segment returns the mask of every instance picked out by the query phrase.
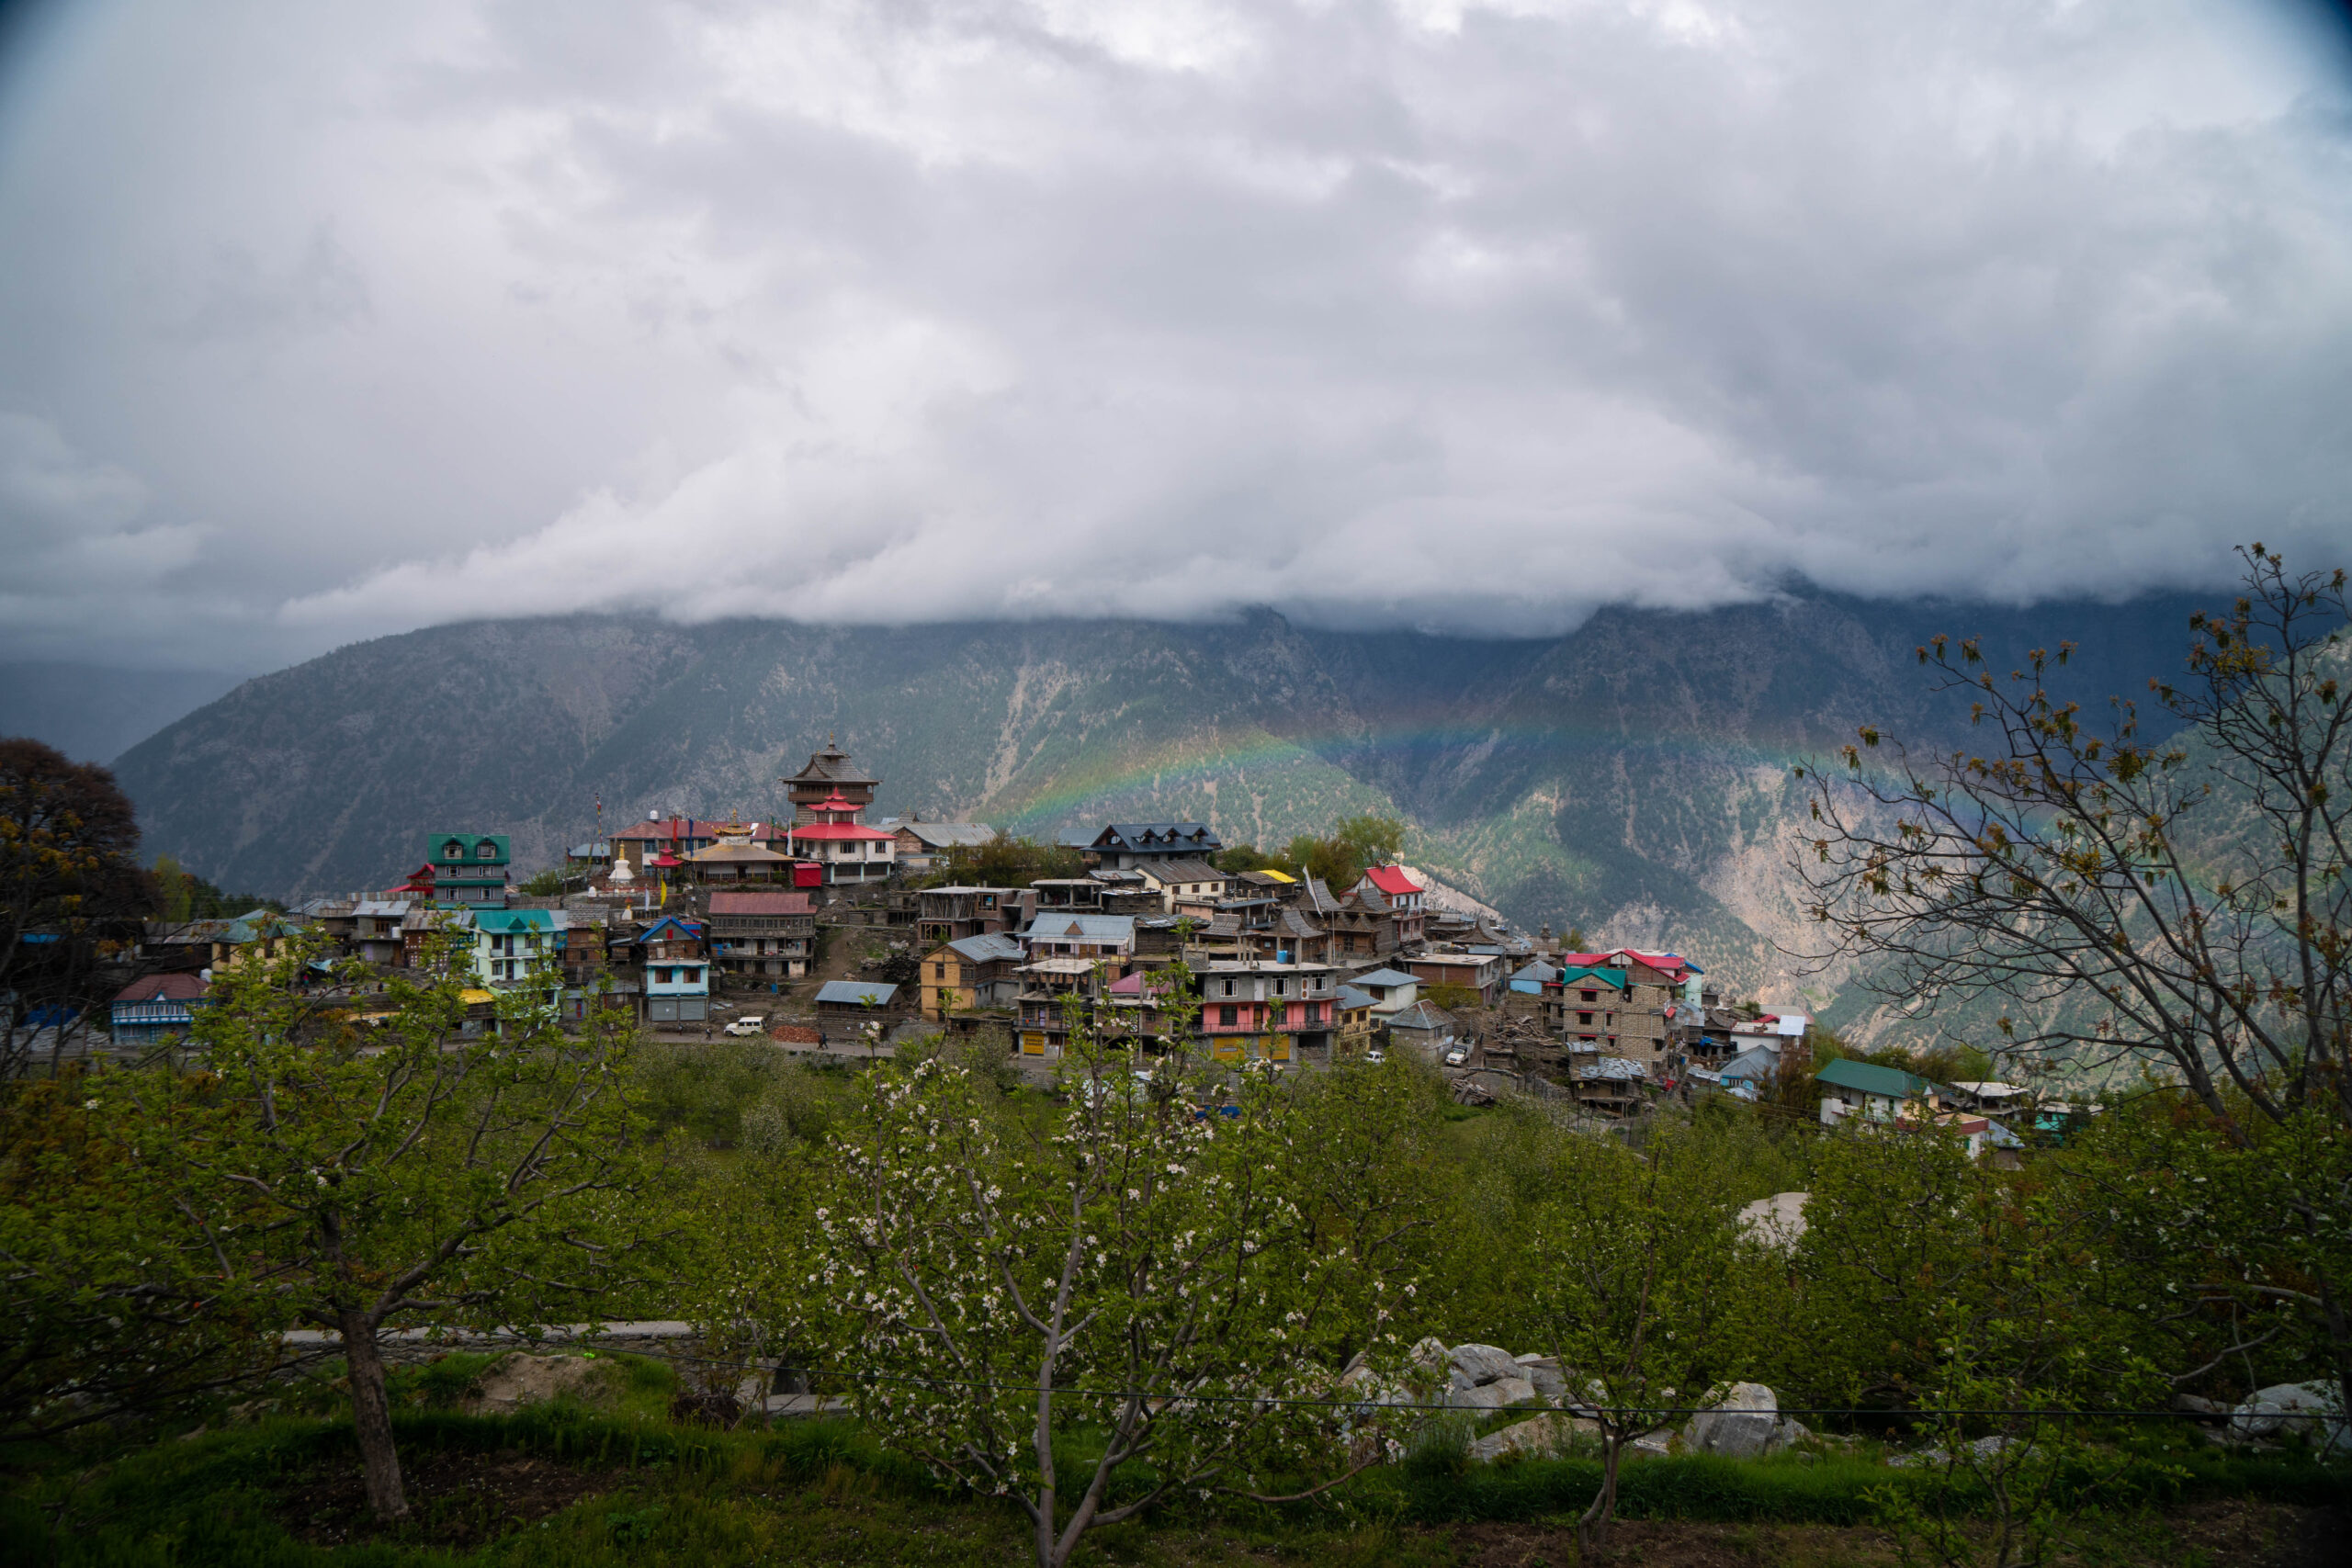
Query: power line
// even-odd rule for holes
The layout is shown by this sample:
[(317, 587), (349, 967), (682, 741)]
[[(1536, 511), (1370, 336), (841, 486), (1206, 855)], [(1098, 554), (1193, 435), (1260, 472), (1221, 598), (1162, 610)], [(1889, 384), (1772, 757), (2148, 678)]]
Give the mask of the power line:
[[(1163, 1404), (1217, 1403), (1376, 1411), (1388, 1410), (1494, 1414), (1496, 1409), (1447, 1403), (1393, 1401), (1362, 1395), (1307, 1398), (1253, 1394), (1172, 1393), (1163, 1390), (1091, 1389), (1075, 1385), (1053, 1385), (1044, 1392), (1058, 1396), (1157, 1401)], [(1961, 1408), (1794, 1406), (1776, 1405), (1772, 1415), (1872, 1416), (1913, 1420), (1946, 1417), (2015, 1416), (2104, 1419), (2147, 1418), (2209, 1420), (2225, 1418), (2216, 1413), (2180, 1410), (2085, 1409), (2039, 1407), (1975, 1407)], [(787, 1369), (813, 1378), (828, 1377), (854, 1382), (885, 1382), (1018, 1393), (1034, 1396), (1040, 1392), (1035, 1383), (881, 1372), (865, 1369), (794, 1365)], [(1760, 1411), (1727, 1411), (1724, 1406), (1650, 1405), (1607, 1407), (1589, 1404), (1549, 1406), (1528, 1413), (1646, 1417), (1709, 1414), (1766, 1414)], [(752, 1363), (704, 1356), (674, 1355), (661, 1359), (739, 1369), (750, 1368)]]

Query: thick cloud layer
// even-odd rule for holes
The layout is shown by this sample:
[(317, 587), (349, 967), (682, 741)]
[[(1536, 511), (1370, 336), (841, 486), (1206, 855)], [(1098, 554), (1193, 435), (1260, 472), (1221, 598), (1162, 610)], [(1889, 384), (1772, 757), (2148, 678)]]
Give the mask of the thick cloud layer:
[(2342, 39), (2312, 12), (2219, 0), (1512, 1), (977, 0), (972, 4), (158, 4), (75, 6), (25, 34), (0, 93), (0, 652), (256, 665), (435, 620), (604, 606), (860, 620), (1108, 613), (1187, 617), (1265, 602), (1318, 619), (1521, 631), (1565, 625), (1597, 600), (1713, 604), (1802, 578), (1855, 592), (2029, 598), (2214, 581), (2241, 538), (2341, 558), (2352, 530), (2352, 115)]

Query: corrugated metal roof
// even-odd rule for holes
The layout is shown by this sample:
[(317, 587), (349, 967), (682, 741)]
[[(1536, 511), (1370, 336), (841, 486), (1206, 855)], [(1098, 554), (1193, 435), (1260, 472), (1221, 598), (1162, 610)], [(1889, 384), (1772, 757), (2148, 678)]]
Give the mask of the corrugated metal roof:
[(1079, 941), (1092, 943), (1120, 943), (1133, 941), (1135, 916), (1080, 912), (1046, 911), (1035, 918), (1023, 934), (1030, 942)]
[(520, 931), (550, 931), (562, 928), (564, 911), (543, 909), (492, 910), (485, 909), (475, 913), (475, 924), (478, 931), (492, 933), (505, 933)]
[(158, 1000), (190, 1000), (205, 997), (209, 985), (196, 974), (169, 973), (143, 977), (124, 987), (112, 999), (117, 1002), (141, 1002)]
[(806, 914), (811, 911), (810, 896), (805, 892), (715, 892), (710, 897), (709, 912), (712, 916), (729, 915), (753, 916)]
[(1815, 1074), (1817, 1082), (1898, 1100), (1922, 1096), (1941, 1087), (1915, 1074), (1849, 1058), (1838, 1058), (1825, 1065)]
[(898, 988), (894, 984), (847, 980), (836, 980), (826, 983), (816, 993), (815, 1000), (821, 1003), (844, 1003), (875, 1007), (888, 1006)]
[(1225, 882), (1227, 876), (1206, 862), (1194, 858), (1172, 858), (1146, 863), (1135, 869), (1149, 879), (1162, 884), (1182, 882)]
[(1024, 952), (1018, 939), (1004, 933), (989, 933), (951, 942), (944, 945), (975, 963), (982, 963), (1021, 958)]

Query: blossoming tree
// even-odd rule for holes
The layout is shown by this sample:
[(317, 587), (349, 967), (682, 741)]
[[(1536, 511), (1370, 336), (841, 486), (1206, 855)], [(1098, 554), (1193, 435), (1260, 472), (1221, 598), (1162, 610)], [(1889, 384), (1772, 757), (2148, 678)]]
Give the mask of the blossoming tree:
[[(857, 1369), (856, 1405), (887, 1441), (979, 1492), (1014, 1497), (1031, 1517), (1040, 1568), (1061, 1568), (1088, 1529), (1133, 1517), (1181, 1493), (1230, 1492), (1263, 1498), (1276, 1474), (1316, 1491), (1351, 1474), (1343, 1450), (1377, 1451), (1364, 1413), (1317, 1403), (1334, 1391), (1340, 1345), (1364, 1337), (1362, 1294), (1338, 1249), (1315, 1245), (1283, 1178), (1301, 1122), (1290, 1088), (1259, 1066), (1227, 1073), (1176, 1052), (1147, 1062), (1072, 1003), (1062, 1106), (1043, 1127), (1021, 1125), (993, 1085), (943, 1059), (875, 1074), (855, 1132), (840, 1141), (836, 1201), (818, 1212), (824, 1251), (808, 1281), (836, 1365)], [(1084, 1427), (1091, 1461), (1063, 1467), (1057, 1443)]]

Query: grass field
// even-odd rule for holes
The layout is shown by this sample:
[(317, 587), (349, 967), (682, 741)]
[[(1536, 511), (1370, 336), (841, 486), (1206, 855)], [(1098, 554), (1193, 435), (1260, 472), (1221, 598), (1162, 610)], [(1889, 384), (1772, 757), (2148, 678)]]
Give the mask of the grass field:
[[(367, 1515), (348, 1424), (333, 1414), (332, 1384), (294, 1388), (263, 1418), (133, 1448), (23, 1450), (6, 1455), (0, 1562), (67, 1568), (413, 1568), (459, 1562), (503, 1565), (792, 1563), (998, 1564), (1026, 1559), (1026, 1524), (1012, 1506), (956, 1496), (843, 1421), (791, 1423), (774, 1430), (715, 1430), (670, 1420), (673, 1383), (664, 1365), (619, 1357), (595, 1407), (567, 1399), (507, 1416), (468, 1416), (458, 1409), (487, 1359), (457, 1356), (400, 1375), (398, 1431), (415, 1517), (386, 1534)], [(1476, 1466), (1440, 1442), (1311, 1507), (1186, 1506), (1091, 1536), (1080, 1561), (1151, 1565), (1298, 1562), (1534, 1565), (1575, 1562), (1573, 1518), (1593, 1494), (1599, 1466), (1582, 1457)], [(1748, 1463), (1697, 1456), (1629, 1463), (1612, 1560), (1669, 1565), (1894, 1562), (1893, 1546), (1872, 1524), (1875, 1489), (1920, 1482), (1872, 1458), (1790, 1454)], [(2338, 1562), (2351, 1521), (2352, 1477), (2296, 1458), (2236, 1459), (2175, 1437), (2148, 1450), (2132, 1490), (2119, 1495), (2079, 1562), (2181, 1567)]]

